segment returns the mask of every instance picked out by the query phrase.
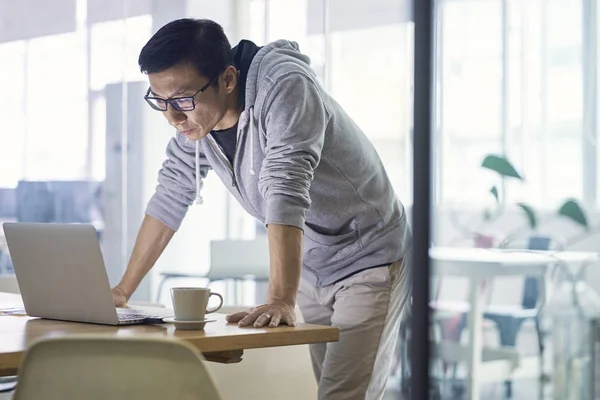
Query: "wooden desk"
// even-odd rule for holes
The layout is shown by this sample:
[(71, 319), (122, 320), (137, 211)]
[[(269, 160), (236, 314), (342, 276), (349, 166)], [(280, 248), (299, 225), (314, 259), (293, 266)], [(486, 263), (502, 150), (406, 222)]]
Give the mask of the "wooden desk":
[[(29, 344), (38, 338), (76, 334), (103, 334), (121, 336), (143, 335), (173, 337), (187, 341), (200, 350), (207, 360), (224, 363), (240, 363), (244, 349), (272, 347), (337, 341), (340, 337), (338, 328), (317, 325), (301, 324), (295, 327), (261, 328), (241, 328), (234, 324), (230, 324), (225, 321), (225, 314), (211, 314), (218, 321), (207, 323), (204, 331), (178, 330), (171, 324), (116, 326), (110, 326), (49, 320), (19, 316), (0, 315), (0, 376), (16, 375), (21, 359)], [(0, 309), (23, 306), (19, 295), (0, 293)], [(164, 309), (143, 307), (135, 307), (147, 310), (155, 310), (157, 315), (162, 315), (169, 311)]]

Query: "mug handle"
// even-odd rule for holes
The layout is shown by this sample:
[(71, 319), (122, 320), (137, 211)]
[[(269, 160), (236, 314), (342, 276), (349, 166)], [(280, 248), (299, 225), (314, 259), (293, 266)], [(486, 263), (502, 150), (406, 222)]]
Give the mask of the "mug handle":
[(211, 292), (209, 296), (209, 298), (214, 295), (218, 297), (220, 300), (220, 304), (214, 308), (209, 310), (206, 310), (206, 314), (212, 313), (218, 311), (223, 305), (223, 298), (219, 293)]

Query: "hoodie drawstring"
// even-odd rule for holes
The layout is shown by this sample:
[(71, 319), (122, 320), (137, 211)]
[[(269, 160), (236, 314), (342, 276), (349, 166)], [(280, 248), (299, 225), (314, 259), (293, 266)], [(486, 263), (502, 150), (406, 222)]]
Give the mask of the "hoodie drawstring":
[(202, 187), (202, 183), (200, 175), (199, 152), (200, 141), (199, 143), (198, 139), (195, 143), (195, 168), (196, 190), (196, 199), (195, 204), (199, 205), (203, 203), (203, 199), (200, 193)]
[(250, 128), (249, 126), (250, 132), (250, 167), (249, 172), (251, 176), (255, 176), (254, 163), (254, 126), (253, 107), (250, 107), (249, 111), (250, 115)]

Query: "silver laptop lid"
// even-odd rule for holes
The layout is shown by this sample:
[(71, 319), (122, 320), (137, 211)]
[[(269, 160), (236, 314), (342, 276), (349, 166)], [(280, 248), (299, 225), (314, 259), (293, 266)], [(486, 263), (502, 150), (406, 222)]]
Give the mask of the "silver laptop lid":
[(27, 314), (31, 316), (72, 321), (89, 322), (114, 325), (118, 324), (118, 317), (110, 292), (110, 286), (95, 228), (91, 225), (83, 224), (29, 223), (4, 223), (3, 226), (8, 247)]

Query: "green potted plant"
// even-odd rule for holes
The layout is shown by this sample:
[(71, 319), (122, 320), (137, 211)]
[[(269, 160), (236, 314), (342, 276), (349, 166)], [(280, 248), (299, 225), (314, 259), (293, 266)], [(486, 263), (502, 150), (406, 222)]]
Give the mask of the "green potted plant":
[[(501, 191), (504, 190), (506, 181), (511, 180), (526, 181), (523, 177), (506, 157), (501, 155), (489, 154), (483, 159), (481, 167), (497, 174), (499, 180), (498, 184), (492, 186), (489, 190), (495, 201), (493, 209), (487, 208), (484, 211), (481, 220), (483, 224), (488, 225), (499, 219), (506, 212), (506, 204), (502, 199)], [(552, 216), (541, 221), (534, 207), (524, 202), (520, 202), (515, 204), (520, 210), (526, 218), (526, 223), (521, 227), (509, 233), (502, 241), (505, 241), (520, 234), (525, 230), (535, 231), (542, 225), (556, 218), (563, 218), (571, 221), (589, 233), (590, 228), (587, 216), (580, 204), (576, 199), (567, 199), (560, 206)], [(481, 226), (475, 229), (471, 229), (458, 222), (454, 215), (454, 222), (458, 224), (459, 228), (473, 238), (476, 247), (492, 247), (497, 239), (484, 232)]]

